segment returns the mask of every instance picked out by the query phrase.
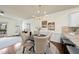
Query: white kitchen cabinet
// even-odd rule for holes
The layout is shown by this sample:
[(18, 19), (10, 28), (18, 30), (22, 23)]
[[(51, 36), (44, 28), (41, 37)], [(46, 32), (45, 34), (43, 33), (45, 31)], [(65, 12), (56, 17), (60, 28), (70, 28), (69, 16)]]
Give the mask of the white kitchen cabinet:
[(78, 27), (79, 25), (79, 12), (74, 13), (70, 14), (70, 15), (69, 18), (70, 16), (69, 21), (69, 26), (72, 27)]

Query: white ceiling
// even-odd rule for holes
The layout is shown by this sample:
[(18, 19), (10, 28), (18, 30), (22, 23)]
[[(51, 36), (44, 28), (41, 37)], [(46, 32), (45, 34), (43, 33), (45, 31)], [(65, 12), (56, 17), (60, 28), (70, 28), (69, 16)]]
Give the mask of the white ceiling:
[[(33, 15), (37, 15), (36, 11), (38, 10), (38, 6), (36, 5), (0, 5), (0, 9), (2, 12), (3, 10), (5, 14), (8, 15), (14, 16), (25, 19), (27, 18), (31, 18)], [(79, 7), (78, 5), (42, 5), (40, 9), (41, 9), (41, 13), (40, 15), (44, 15), (42, 12), (45, 11), (48, 13), (46, 14), (53, 13), (61, 11), (72, 8)]]

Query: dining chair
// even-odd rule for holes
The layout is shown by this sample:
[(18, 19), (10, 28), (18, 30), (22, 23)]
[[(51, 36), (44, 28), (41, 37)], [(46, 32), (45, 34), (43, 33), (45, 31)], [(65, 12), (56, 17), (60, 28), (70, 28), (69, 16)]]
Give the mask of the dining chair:
[(35, 53), (38, 54), (42, 54), (46, 53), (47, 48), (48, 44), (48, 36), (42, 37), (34, 36), (35, 46)]
[(33, 43), (30, 39), (29, 41), (29, 35), (30, 37), (29, 33), (22, 33), (20, 34), (22, 38), (22, 40), (23, 52), (22, 53), (26, 52), (25, 51), (26, 48), (28, 51), (32, 49), (29, 49), (33, 47)]

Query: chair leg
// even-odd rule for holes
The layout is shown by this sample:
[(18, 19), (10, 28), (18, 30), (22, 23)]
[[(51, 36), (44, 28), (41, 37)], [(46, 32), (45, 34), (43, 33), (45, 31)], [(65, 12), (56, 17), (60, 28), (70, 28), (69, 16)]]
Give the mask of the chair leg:
[(23, 47), (23, 53), (22, 51), (23, 55), (25, 51), (25, 47)]
[(32, 48), (33, 52), (35, 52), (34, 47), (33, 45), (29, 50), (29, 52)]
[(50, 41), (48, 44), (48, 45), (50, 49)]
[(35, 52), (34, 45), (33, 47), (33, 52)]
[(46, 54), (46, 52), (43, 53)]
[(28, 50), (30, 51), (33, 47), (33, 46)]

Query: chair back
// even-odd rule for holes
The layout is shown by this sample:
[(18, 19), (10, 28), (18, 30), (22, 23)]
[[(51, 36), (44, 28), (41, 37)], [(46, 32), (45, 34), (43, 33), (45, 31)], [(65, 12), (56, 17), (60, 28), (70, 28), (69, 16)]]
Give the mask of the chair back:
[(23, 33), (21, 32), (20, 34), (22, 38), (22, 40), (24, 43), (26, 39), (27, 40), (29, 36), (29, 33)]
[(46, 49), (48, 45), (48, 37), (42, 37), (34, 36), (35, 46), (35, 53), (40, 54), (42, 54), (46, 52)]

